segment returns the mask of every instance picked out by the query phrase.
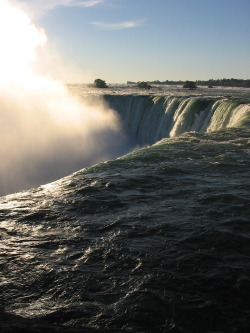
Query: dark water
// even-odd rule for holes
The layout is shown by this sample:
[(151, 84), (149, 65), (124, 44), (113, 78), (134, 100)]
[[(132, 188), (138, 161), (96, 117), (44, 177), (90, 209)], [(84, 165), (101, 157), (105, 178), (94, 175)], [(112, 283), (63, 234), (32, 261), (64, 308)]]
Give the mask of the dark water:
[(2, 198), (0, 202), (1, 238), (1, 292), (5, 310), (25, 317), (42, 318), (50, 322), (79, 326), (122, 328), (136, 332), (248, 332), (250, 328), (250, 177), (249, 169), (250, 157), (250, 130), (233, 128), (207, 134), (189, 133), (170, 139), (164, 139), (154, 146), (138, 150), (119, 159), (88, 168), (52, 184)]

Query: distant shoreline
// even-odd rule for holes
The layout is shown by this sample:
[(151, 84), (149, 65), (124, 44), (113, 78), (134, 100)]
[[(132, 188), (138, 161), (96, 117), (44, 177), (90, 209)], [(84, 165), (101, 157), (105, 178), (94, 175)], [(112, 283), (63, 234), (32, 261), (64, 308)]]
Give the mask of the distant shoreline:
[[(218, 87), (235, 87), (250, 88), (250, 79), (242, 80), (244, 79), (236, 79), (230, 78), (232, 79), (228, 79), (222, 78), (224, 79), (220, 79), (214, 80), (215, 79), (203, 80), (198, 80), (194, 81), (197, 85), (213, 87), (215, 86)], [(149, 84), (166, 85), (182, 85), (186, 82), (184, 81), (168, 81), (170, 80), (162, 81), (156, 80), (154, 81), (144, 81)], [(137, 84), (137, 82), (131, 81), (127, 81), (127, 84)]]

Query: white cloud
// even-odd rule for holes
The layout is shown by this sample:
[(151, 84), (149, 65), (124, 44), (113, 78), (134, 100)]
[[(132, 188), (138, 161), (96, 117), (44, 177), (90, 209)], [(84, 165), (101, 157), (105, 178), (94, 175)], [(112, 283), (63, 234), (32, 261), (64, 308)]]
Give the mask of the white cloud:
[(48, 7), (46, 8), (52, 9), (56, 7), (62, 6), (71, 7), (91, 7), (99, 4), (103, 2), (105, 0), (87, 0), (83, 1), (77, 0), (36, 0), (33, 2), (41, 3), (46, 6)]
[(82, 1), (82, 5), (79, 6), (89, 7), (94, 6), (104, 1), (102, 0), (90, 0), (86, 1)]
[(143, 20), (139, 20), (141, 21), (127, 21), (116, 23), (109, 23), (97, 21), (91, 22), (91, 24), (99, 27), (105, 29), (114, 30), (118, 30), (132, 28), (138, 27), (143, 25), (145, 21)]
[(9, 3), (22, 9), (26, 12), (27, 12), (33, 16), (40, 16), (45, 13), (58, 7), (92, 7), (100, 4), (104, 2), (106, 0), (35, 0), (31, 1), (25, 0), (9, 0)]

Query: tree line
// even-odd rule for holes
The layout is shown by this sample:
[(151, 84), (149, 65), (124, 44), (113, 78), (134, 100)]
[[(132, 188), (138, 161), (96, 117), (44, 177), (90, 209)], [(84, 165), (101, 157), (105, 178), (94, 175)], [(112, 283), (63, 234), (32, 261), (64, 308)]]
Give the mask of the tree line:
[(218, 80), (211, 79), (207, 81), (196, 81), (197, 85), (202, 85), (215, 86), (234, 87), (243, 87), (250, 88), (250, 79), (245, 80), (241, 79), (233, 79), (235, 78), (228, 79), (222, 78), (224, 79), (216, 79)]
[[(143, 81), (137, 82), (127, 81), (127, 84), (135, 84), (140, 88), (144, 89), (148, 89), (152, 88), (151, 84), (164, 85), (181, 85), (184, 87), (182, 88), (196, 89), (198, 85), (199, 86), (207, 86), (211, 88), (215, 86), (230, 87), (241, 87), (250, 88), (250, 80), (237, 79), (231, 78), (232, 79), (228, 79), (222, 78), (224, 79), (220, 79), (214, 80), (215, 79), (210, 79), (206, 81), (202, 80), (190, 81), (168, 81), (170, 80), (162, 81), (157, 80), (155, 81)], [(96, 79), (94, 82), (93, 87), (98, 88), (108, 88), (108, 87), (105, 81), (101, 79)]]
[[(244, 79), (233, 79), (235, 78), (228, 79), (222, 78), (224, 79), (220, 79), (214, 80), (215, 79), (203, 80), (196, 80), (196, 85), (213, 87), (213, 86), (234, 87), (241, 87), (250, 88), (250, 79), (242, 80)], [(180, 81), (182, 80), (177, 81), (173, 81), (169, 80), (163, 81), (156, 80), (154, 81), (148, 81), (146, 82), (150, 85), (154, 84), (161, 85), (184, 85), (186, 81)], [(127, 84), (137, 84), (137, 82), (127, 81)], [(190, 81), (193, 82), (195, 81)]]

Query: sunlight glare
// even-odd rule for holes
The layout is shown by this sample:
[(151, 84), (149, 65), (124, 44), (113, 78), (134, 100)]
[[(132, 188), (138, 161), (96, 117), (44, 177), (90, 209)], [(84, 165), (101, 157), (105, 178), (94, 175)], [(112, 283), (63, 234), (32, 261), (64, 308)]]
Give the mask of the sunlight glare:
[(38, 46), (43, 46), (46, 41), (46, 36), (43, 30), (36, 27), (32, 24), (28, 16), (22, 11), (16, 8), (10, 6), (7, 0), (1, 0), (0, 7), (0, 39), (1, 43), (0, 62), (0, 84), (6, 84), (12, 82), (26, 82), (30, 80), (32, 75), (31, 71), (29, 67), (31, 62), (35, 59), (35, 51)]
[[(44, 49), (47, 38), (43, 30), (35, 26), (24, 11), (11, 6), (7, 0), (0, 0), (0, 102), (1, 132), (2, 145), (0, 147), (0, 195), (8, 194), (20, 190), (47, 183), (63, 177), (84, 167), (113, 157), (113, 151), (118, 151), (122, 140), (119, 120), (116, 114), (100, 101), (90, 105), (82, 99), (78, 99), (70, 94), (65, 85), (53, 80), (50, 75), (38, 74), (37, 70), (43, 68), (43, 58), (38, 58)], [(34, 71), (34, 61), (38, 67)], [(61, 73), (66, 69), (61, 65)], [(53, 62), (51, 66), (55, 67), (57, 63)]]

